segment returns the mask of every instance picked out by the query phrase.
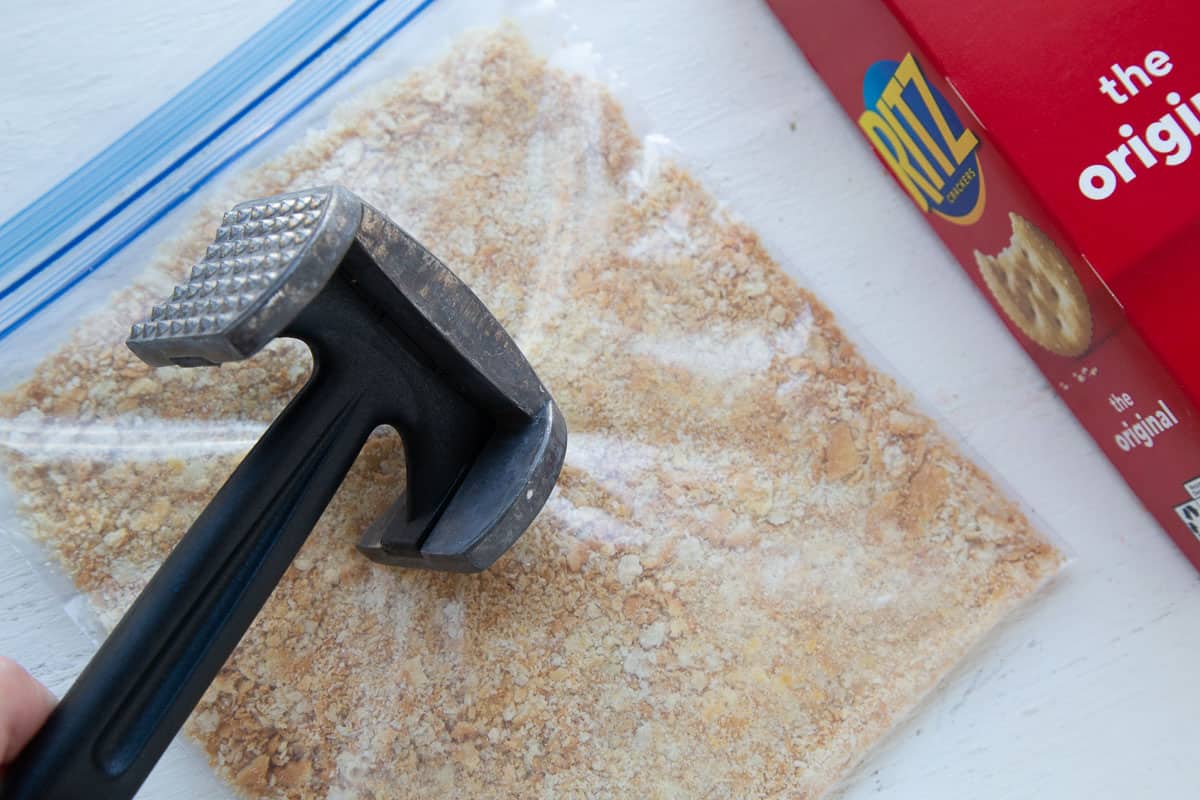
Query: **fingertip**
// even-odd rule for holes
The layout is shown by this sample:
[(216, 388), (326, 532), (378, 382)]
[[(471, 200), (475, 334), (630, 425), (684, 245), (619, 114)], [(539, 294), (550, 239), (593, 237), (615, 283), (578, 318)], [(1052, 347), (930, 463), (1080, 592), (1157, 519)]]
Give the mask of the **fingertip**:
[(10, 762), (42, 725), (57, 701), (49, 690), (12, 659), (0, 655), (0, 764)]

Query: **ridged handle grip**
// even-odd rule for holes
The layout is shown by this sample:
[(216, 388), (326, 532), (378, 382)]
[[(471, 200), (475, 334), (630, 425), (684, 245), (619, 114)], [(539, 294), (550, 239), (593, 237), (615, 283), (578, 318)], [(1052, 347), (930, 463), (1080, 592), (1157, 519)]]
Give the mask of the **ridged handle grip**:
[(264, 604), (344, 478), (372, 427), (356, 393), (319, 369), (310, 382), (275, 421), (172, 552), (41, 729), (9, 769), (0, 796), (5, 800), (74, 800), (78, 798), (131, 799)]

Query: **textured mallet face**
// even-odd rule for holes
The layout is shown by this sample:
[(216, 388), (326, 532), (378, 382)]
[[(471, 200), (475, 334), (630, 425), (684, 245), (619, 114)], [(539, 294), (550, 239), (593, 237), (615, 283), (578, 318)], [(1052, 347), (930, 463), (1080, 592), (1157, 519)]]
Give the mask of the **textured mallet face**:
[[(148, 318), (133, 325), (127, 344), (139, 357), (153, 365), (201, 366), (246, 358), (274, 337), (321, 287), (335, 268), (342, 252), (313, 254), (314, 242), (323, 234), (329, 239), (327, 216), (343, 193), (335, 189), (316, 189), (238, 204), (226, 214), (203, 258), (194, 266), (187, 282), (175, 287), (169, 299), (153, 307)], [(344, 238), (334, 229), (333, 239)]]

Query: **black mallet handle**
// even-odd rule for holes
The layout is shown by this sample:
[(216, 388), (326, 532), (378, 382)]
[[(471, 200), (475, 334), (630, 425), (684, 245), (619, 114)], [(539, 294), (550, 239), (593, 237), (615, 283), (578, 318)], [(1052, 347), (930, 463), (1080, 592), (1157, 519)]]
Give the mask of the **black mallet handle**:
[(360, 387), (343, 387), (320, 372), (276, 420), (185, 535), (90, 662), (38, 734), (9, 769), (0, 794), (4, 800), (65, 800), (77, 798), (128, 798), (133, 796), (264, 604), (344, 478), (372, 427), (361, 409)]

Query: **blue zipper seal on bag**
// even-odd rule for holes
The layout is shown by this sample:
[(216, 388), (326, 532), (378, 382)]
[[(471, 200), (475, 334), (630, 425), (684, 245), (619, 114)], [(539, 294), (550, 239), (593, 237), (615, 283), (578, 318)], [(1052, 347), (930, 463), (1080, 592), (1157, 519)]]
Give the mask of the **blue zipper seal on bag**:
[[(433, 4), (433, 0), (297, 0), (258, 32), (118, 140), (0, 226), (0, 341), (83, 281), (215, 176), (304, 109)], [(265, 88), (256, 88), (281, 71)], [(113, 202), (128, 185), (133, 188)], [(18, 268), (34, 260), (22, 273)]]

